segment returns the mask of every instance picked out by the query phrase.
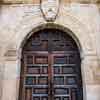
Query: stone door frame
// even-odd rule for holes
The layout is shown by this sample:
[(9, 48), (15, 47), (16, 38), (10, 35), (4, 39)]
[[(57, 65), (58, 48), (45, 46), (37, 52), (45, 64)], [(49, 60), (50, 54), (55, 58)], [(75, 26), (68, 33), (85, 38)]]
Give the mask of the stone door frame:
[(43, 24), (33, 29), (32, 30), (31, 32), (27, 34), (27, 35), (24, 39), (21, 44), (21, 46), (19, 50), (19, 58), (20, 58), (18, 62), (20, 63), (19, 66), (20, 64), (20, 68), (21, 66), (21, 60), (20, 60), (22, 57), (21, 58), (22, 52), (23, 49), (22, 49), (24, 45), (27, 41), (28, 38), (32, 36), (30, 35), (32, 35), (36, 32), (43, 29), (51, 29), (49, 28), (61, 30), (62, 32), (66, 32), (65, 33), (70, 35), (76, 43), (78, 47), (80, 52), (81, 64), (81, 72), (82, 76), (83, 88), (83, 100), (86, 100), (86, 88), (85, 84), (86, 86), (85, 81), (84, 72), (83, 65), (84, 67), (83, 62), (84, 58), (83, 54), (83, 50), (82, 45), (81, 45), (79, 40), (75, 34), (69, 29), (61, 25), (52, 23), (45, 23), (47, 24)]

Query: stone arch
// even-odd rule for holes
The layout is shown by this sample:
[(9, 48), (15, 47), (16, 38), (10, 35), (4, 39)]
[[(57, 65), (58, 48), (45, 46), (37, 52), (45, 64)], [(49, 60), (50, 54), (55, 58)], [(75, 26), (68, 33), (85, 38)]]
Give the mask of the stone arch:
[[(56, 23), (45, 23), (40, 25), (39, 25), (31, 30), (31, 32), (30, 32), (24, 37), (22, 42), (20, 46), (20, 50), (19, 48), (20, 52), (20, 56), (21, 55), (22, 49), (25, 43), (30, 36), (31, 38), (31, 35), (38, 31), (42, 29), (49, 28), (60, 29), (58, 30), (64, 31), (64, 32), (69, 34), (73, 39), (76, 43), (79, 49), (80, 52), (81, 62), (84, 57), (83, 58), (83, 54), (85, 49), (83, 48), (79, 38), (78, 38), (76, 34), (73, 33), (70, 29), (71, 28), (67, 28), (65, 25), (61, 25)], [(85, 79), (84, 72), (84, 68), (82, 68), (83, 66), (82, 64), (81, 67), (82, 72), (81, 70), (82, 73), (80, 74), (82, 74), (83, 86), (83, 100), (87, 99), (86, 98), (86, 91), (85, 93), (86, 90), (85, 85), (85, 81), (84, 77)], [(20, 63), (20, 60), (19, 61)]]
[[(63, 36), (70, 36), (70, 38), (72, 38), (72, 41), (75, 43), (75, 45), (77, 45), (77, 47), (76, 47), (78, 49), (78, 52), (79, 52), (79, 59), (78, 60), (80, 61), (80, 52), (81, 52), (81, 46), (79, 41), (76, 36), (68, 29), (60, 25), (54, 24), (53, 23), (49, 23), (49, 24), (47, 23), (47, 24), (44, 24), (32, 30), (31, 33), (27, 35), (22, 44), (22, 47), (21, 48), (22, 48), (22, 52), (24, 52), (24, 48), (26, 43), (26, 45), (29, 39), (32, 38), (34, 35), (35, 34), (42, 31), (41, 30), (44, 31), (45, 29), (48, 30), (48, 29), (60, 31), (59, 32), (62, 32), (61, 34), (63, 34), (64, 31), (64, 34), (67, 34)], [(81, 69), (81, 64), (79, 68)], [(41, 49), (38, 49), (38, 50), (41, 50)], [(22, 59), (25, 59), (22, 57)], [(82, 98), (81, 99), (84, 100), (82, 99), (83, 97), (81, 96)], [(78, 75), (81, 76), (81, 75)], [(58, 51), (60, 51), (58, 50)], [(21, 69), (22, 70), (22, 68)], [(80, 72), (81, 73), (81, 71)], [(41, 33), (40, 33), (41, 34)], [(54, 35), (54, 34), (53, 34)], [(57, 39), (57, 38), (56, 38)], [(66, 40), (67, 41), (67, 40)], [(27, 48), (27, 47), (26, 47)], [(34, 51), (34, 50), (33, 50)], [(82, 59), (82, 58), (81, 58)], [(22, 75), (22, 74), (21, 75)], [(81, 79), (80, 79), (81, 80)], [(83, 83), (83, 82), (82, 82)], [(80, 92), (81, 93), (81, 92)]]
[[(68, 30), (68, 29), (72, 31), (72, 32), (69, 33), (75, 33), (71, 36), (76, 36), (78, 41), (80, 41), (81, 51), (82, 49), (82, 55), (89, 53), (90, 53), (90, 52), (95, 54), (96, 53), (94, 44), (90, 35), (91, 33), (91, 31), (81, 22), (73, 15), (71, 13), (67, 14), (67, 13), (62, 14), (61, 12), (62, 16), (59, 16), (55, 22), (54, 23), (46, 23), (39, 15), (36, 19), (35, 17), (35, 20), (31, 18), (30, 17), (30, 21), (29, 22), (36, 22), (34, 23), (29, 23), (25, 21), (24, 20), (28, 19), (27, 18), (27, 16), (23, 19), (23, 22), (24, 22), (23, 25), (22, 25), (18, 27), (22, 29), (21, 30), (17, 29), (20, 31), (17, 31), (16, 41), (17, 39), (18, 41), (19, 36), (20, 38), (16, 45), (18, 47), (15, 49), (19, 50), (20, 49), (22, 45), (24, 40), (25, 40), (27, 36), (31, 34), (31, 31), (36, 31), (38, 27), (39, 28), (42, 28), (46, 26), (48, 24), (48, 26), (54, 26), (54, 27), (58, 26), (60, 29), (60, 26), (63, 27), (62, 30), (63, 28)], [(63, 12), (65, 11), (64, 9)], [(21, 33), (21, 38), (20, 36)]]
[[(31, 37), (31, 34), (32, 36), (35, 32), (45, 29), (57, 29), (62, 31), (66, 33), (71, 36), (76, 43), (80, 52), (84, 51), (82, 49), (82, 47), (79, 40), (75, 34), (73, 34), (73, 32), (69, 29), (61, 25), (52, 23), (47, 23), (45, 24), (39, 25), (39, 26), (31, 30), (32, 31), (28, 34), (27, 35), (24, 39), (21, 44), (23, 44), (19, 47), (22, 48), (23, 48), (23, 46), (27, 40), (27, 39)], [(82, 55), (81, 56), (82, 58)]]

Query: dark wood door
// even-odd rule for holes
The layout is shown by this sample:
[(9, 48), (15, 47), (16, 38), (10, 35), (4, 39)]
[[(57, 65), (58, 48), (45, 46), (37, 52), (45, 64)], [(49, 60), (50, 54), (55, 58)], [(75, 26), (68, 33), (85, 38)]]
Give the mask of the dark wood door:
[(80, 57), (79, 52), (77, 46), (72, 38), (68, 35), (64, 35), (64, 33), (60, 31), (56, 30), (52, 30), (46, 29), (48, 30), (44, 30), (37, 33), (28, 40), (28, 43), (26, 43), (23, 49), (22, 68), (21, 76), (20, 93), (20, 100), (82, 100), (82, 82), (81, 78), (80, 61)]

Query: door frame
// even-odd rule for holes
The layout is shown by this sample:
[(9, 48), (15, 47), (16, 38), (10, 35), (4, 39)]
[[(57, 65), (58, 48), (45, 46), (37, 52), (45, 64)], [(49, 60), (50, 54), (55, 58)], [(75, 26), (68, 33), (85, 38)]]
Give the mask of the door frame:
[[(84, 54), (86, 46), (84, 49), (82, 42), (84, 41), (84, 40), (77, 38), (80, 36), (78, 36), (68, 28), (66, 27), (68, 26), (60, 24), (54, 23), (41, 23), (40, 25), (36, 25), (29, 33), (25, 35), (21, 41), (20, 45), (18, 47), (18, 53), (17, 51), (18, 55), (17, 58), (18, 56), (18, 65), (19, 71), (21, 71), (21, 65), (22, 53), (23, 47), (26, 42), (30, 37), (30, 36), (36, 32), (41, 30), (44, 29), (52, 29), (50, 28), (54, 29), (58, 29), (66, 33), (67, 34), (69, 34), (73, 39), (76, 43), (80, 52), (81, 66), (82, 81), (83, 83), (83, 100), (87, 100), (87, 96), (86, 92), (87, 94), (86, 85), (86, 80), (85, 76), (86, 78), (85, 69), (84, 67), (89, 65), (85, 63), (85, 61), (84, 56), (85, 58)], [(19, 96), (19, 91), (20, 79), (18, 82), (18, 86), (17, 91), (18, 97), (16, 98), (19, 98), (20, 94)], [(20, 75), (21, 73), (18, 74)], [(83, 38), (85, 38), (84, 36)], [(81, 40), (83, 41), (80, 41)]]
[[(82, 65), (82, 54), (81, 56), (82, 49), (80, 43), (77, 41), (79, 41), (73, 33), (72, 33), (68, 28), (66, 32), (65, 28), (66, 29), (64, 26), (62, 30), (61, 28), (55, 28), (57, 29), (65, 33), (66, 33), (72, 37), (73, 41), (75, 41), (76, 44), (79, 50), (81, 62)], [(51, 23), (50, 26), (44, 27), (46, 28), (40, 27), (40, 29), (38, 30), (33, 31), (35, 32), (31, 32), (31, 34), (28, 34), (27, 39), (24, 40), (26, 41), (23, 41), (23, 47), (24, 45), (28, 39), (30, 36), (31, 38), (31, 35), (38, 31), (42, 29), (51, 29), (52, 28), (55, 29), (52, 25)], [(83, 92), (84, 90), (83, 83), (84, 85), (83, 81), (83, 77), (81, 77), (82, 78), (82, 82)], [(21, 52), (19, 53), (21, 53), (23, 49), (21, 47)], [(82, 68), (81, 71), (81, 75), (83, 76), (82, 73)], [(83, 93), (83, 98), (84, 96), (84, 91)], [(22, 56), (22, 54), (20, 55)], [(84, 98), (82, 99), (84, 100)], [(47, 25), (48, 25), (48, 24), (47, 23)], [(51, 26), (52, 26), (53, 27), (51, 27)], [(67, 33), (67, 31), (68, 31), (68, 32)], [(73, 39), (73, 37), (74, 37), (74, 38)], [(21, 58), (22, 58), (23, 57), (21, 57)], [(80, 66), (81, 68), (81, 65)], [(19, 91), (19, 93), (20, 93), (20, 92)], [(20, 95), (19, 96), (20, 98)]]

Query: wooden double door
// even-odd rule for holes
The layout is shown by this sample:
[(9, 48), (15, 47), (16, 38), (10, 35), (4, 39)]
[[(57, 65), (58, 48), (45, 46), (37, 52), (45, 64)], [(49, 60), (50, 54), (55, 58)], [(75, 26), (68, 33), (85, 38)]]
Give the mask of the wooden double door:
[[(82, 82), (81, 78), (80, 61), (79, 52), (72, 40), (68, 38), (71, 38), (72, 37), (66, 36), (67, 37), (64, 36), (60, 34), (62, 33), (57, 30), (45, 30), (43, 31), (38, 33), (38, 35), (31, 37), (28, 43), (26, 43), (23, 53), (22, 64), (21, 78), (20, 89), (20, 100), (83, 100), (82, 93)], [(57, 42), (55, 46), (54, 45), (57, 40)], [(66, 37), (69, 39), (67, 41)], [(66, 39), (66, 42), (63, 40)]]

